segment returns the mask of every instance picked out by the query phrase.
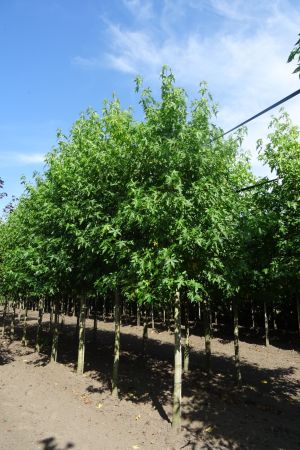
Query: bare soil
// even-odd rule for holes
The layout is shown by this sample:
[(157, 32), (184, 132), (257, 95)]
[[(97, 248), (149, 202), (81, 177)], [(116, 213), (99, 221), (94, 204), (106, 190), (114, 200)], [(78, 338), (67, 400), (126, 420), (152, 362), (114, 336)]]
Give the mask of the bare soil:
[(120, 383), (120, 400), (114, 399), (110, 393), (110, 380), (112, 365), (114, 333), (113, 323), (99, 321), (96, 342), (92, 327), (94, 321), (87, 319), (85, 374), (79, 377), (75, 372), (77, 355), (76, 338), (76, 317), (67, 317), (59, 338), (58, 363), (49, 363), (50, 341), (49, 330), (49, 316), (45, 315), (43, 332), (44, 346), (41, 355), (34, 352), (37, 312), (30, 311), (28, 325), (29, 345), (23, 348), (20, 342), (21, 329), (17, 326), (15, 342), (0, 338), (0, 450), (64, 450), (73, 448), (80, 450), (125, 450), (129, 449), (174, 450), (222, 449), (287, 450), (300, 449), (300, 357), (298, 340), (287, 335), (274, 337), (269, 348), (265, 348), (261, 338), (248, 334), (241, 328), (241, 342), (240, 347), (243, 384), (240, 390), (234, 387), (233, 343), (222, 329), (216, 330), (212, 343), (212, 361), (213, 375), (208, 378), (204, 370), (204, 341), (196, 329), (191, 337), (191, 359), (189, 375), (184, 375), (182, 412), (183, 422), (182, 432), (179, 436), (172, 433), (170, 424), (172, 391), (173, 335), (158, 324), (156, 330), (150, 330), (146, 358), (142, 357), (142, 327), (123, 323), (121, 338)]

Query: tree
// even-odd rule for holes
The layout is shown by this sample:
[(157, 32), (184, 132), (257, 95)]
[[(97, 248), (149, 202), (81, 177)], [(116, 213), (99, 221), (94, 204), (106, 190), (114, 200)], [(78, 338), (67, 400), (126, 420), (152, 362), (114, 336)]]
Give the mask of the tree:
[[(300, 76), (300, 38), (299, 38), (290, 54), (287, 61), (289, 63), (295, 60), (295, 61), (297, 64), (297, 66), (293, 72), (294, 73), (299, 73), (299, 78)], [(300, 34), (299, 35), (300, 37)]]

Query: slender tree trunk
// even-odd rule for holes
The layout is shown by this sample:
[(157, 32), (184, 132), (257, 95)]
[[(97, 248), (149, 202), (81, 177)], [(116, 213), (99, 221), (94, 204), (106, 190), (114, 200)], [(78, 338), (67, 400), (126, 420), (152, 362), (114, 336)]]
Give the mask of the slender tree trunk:
[(298, 323), (298, 327), (299, 337), (300, 335), (300, 300), (298, 295), (297, 300), (297, 311)]
[(180, 293), (178, 290), (175, 295), (174, 308), (174, 373), (174, 379), (173, 402), (172, 427), (175, 431), (179, 432), (181, 429), (181, 401), (182, 379), (182, 365), (181, 342), (181, 314)]
[(104, 296), (103, 301), (103, 322), (106, 322), (106, 296)]
[(54, 302), (52, 298), (51, 298), (49, 302), (50, 311), (49, 312), (50, 316), (49, 321), (49, 331), (52, 332), (53, 332), (53, 326), (54, 310)]
[(164, 307), (163, 312), (163, 324), (166, 325), (166, 311)]
[(148, 338), (148, 320), (147, 309), (145, 308), (143, 319), (143, 357), (147, 356), (146, 355)]
[(21, 305), (21, 301), (19, 301), (18, 304), (18, 323), (22, 322), (21, 321), (22, 309)]
[(27, 346), (28, 341), (27, 340), (27, 321), (28, 313), (27, 300), (25, 300), (25, 304), (24, 306), (25, 308), (23, 322), (23, 329), (22, 344), (23, 346)]
[(140, 306), (138, 302), (137, 305), (137, 310), (136, 323), (139, 328), (140, 325), (141, 314), (140, 311)]
[(198, 305), (198, 318), (200, 322), (201, 320), (201, 304), (199, 300)]
[(5, 301), (3, 309), (2, 322), (2, 327), (1, 334), (3, 338), (5, 334), (5, 320), (7, 312), (7, 301)]
[(267, 348), (269, 345), (269, 326), (268, 319), (267, 308), (266, 301), (264, 301), (264, 315), (265, 333), (265, 344)]
[(86, 298), (83, 294), (80, 298), (80, 303), (79, 324), (79, 330), (78, 351), (77, 370), (77, 374), (83, 374), (84, 370), (84, 366), (85, 346), (85, 329), (86, 307)]
[(190, 335), (189, 320), (189, 306), (188, 299), (186, 299), (185, 302), (185, 337), (184, 354), (183, 369), (186, 374), (189, 370), (189, 355), (190, 351), (189, 340)]
[(115, 293), (115, 310), (114, 314), (115, 326), (115, 332), (114, 355), (113, 370), (112, 379), (112, 395), (116, 397), (118, 397), (118, 381), (119, 369), (120, 347), (120, 298), (118, 290), (116, 290)]
[(94, 302), (93, 321), (93, 326), (94, 342), (98, 341), (97, 340), (97, 323), (98, 323), (97, 319), (98, 315), (98, 306), (97, 299), (96, 297)]
[(153, 303), (151, 306), (151, 327), (153, 331), (155, 327), (154, 318), (154, 314)]
[(15, 326), (15, 317), (16, 305), (14, 302), (12, 305), (12, 313), (10, 325), (10, 341), (12, 341), (14, 340)]
[(239, 334), (238, 313), (238, 302), (237, 298), (233, 298), (233, 311), (234, 337), (234, 341), (235, 363), (235, 375), (236, 383), (239, 387), (240, 386), (242, 378), (241, 377), (240, 362), (239, 343)]
[(58, 303), (57, 299), (55, 299), (54, 306), (54, 322), (52, 328), (52, 340), (51, 357), (51, 361), (57, 362), (58, 344), (58, 339), (59, 335), (58, 326), (59, 317), (58, 310)]
[(43, 299), (39, 299), (39, 306), (38, 304), (39, 309), (39, 313), (37, 331), (36, 338), (36, 342), (35, 351), (39, 353), (41, 349), (41, 336), (42, 328), (43, 310)]
[(255, 317), (254, 310), (253, 301), (251, 298), (251, 315), (252, 329), (255, 329)]
[(275, 308), (273, 303), (272, 308), (272, 313), (273, 325), (273, 329), (276, 331), (278, 327), (277, 328), (276, 312), (276, 306)]
[(210, 309), (209, 300), (205, 300), (204, 311), (204, 329), (205, 347), (206, 371), (209, 376), (212, 372), (211, 367), (211, 336), (210, 315)]

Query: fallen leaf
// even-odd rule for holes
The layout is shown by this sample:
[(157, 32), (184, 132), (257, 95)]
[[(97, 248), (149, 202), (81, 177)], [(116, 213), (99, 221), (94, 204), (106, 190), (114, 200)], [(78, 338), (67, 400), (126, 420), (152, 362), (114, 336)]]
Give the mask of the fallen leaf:
[(135, 418), (135, 420), (139, 420), (141, 417), (141, 416), (139, 413)]
[(134, 449), (138, 449), (141, 448), (137, 445), (133, 445), (132, 448)]
[(102, 408), (103, 404), (99, 403), (98, 402), (97, 407), (98, 409)]
[(268, 381), (266, 380), (261, 380), (261, 383), (264, 384), (268, 384)]
[(210, 426), (204, 429), (204, 431), (208, 433), (212, 432), (213, 431), (213, 427)]

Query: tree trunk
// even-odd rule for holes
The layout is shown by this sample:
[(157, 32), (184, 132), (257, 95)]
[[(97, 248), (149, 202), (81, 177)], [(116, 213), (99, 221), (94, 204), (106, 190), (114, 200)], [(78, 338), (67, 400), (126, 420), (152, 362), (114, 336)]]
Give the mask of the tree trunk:
[(103, 302), (103, 322), (106, 322), (106, 298), (104, 295)]
[(147, 310), (145, 307), (145, 310), (143, 318), (143, 357), (145, 357), (147, 349), (148, 335), (148, 321)]
[(54, 307), (53, 299), (51, 299), (50, 302), (50, 322), (49, 329), (51, 332), (53, 325), (53, 319), (54, 313), (53, 315)]
[(97, 298), (95, 298), (94, 303), (93, 320), (93, 326), (94, 342), (98, 341), (97, 340), (97, 322), (98, 312), (97, 308), (98, 304), (97, 302)]
[(298, 323), (298, 327), (299, 337), (300, 335), (300, 300), (298, 295), (297, 300), (297, 311)]
[(205, 347), (206, 371), (209, 376), (212, 372), (211, 367), (211, 335), (210, 314), (210, 309), (209, 300), (205, 301), (204, 310), (204, 327)]
[(43, 310), (43, 299), (40, 299), (39, 302), (39, 313), (38, 322), (36, 339), (36, 343), (35, 350), (39, 353), (41, 349), (41, 334), (42, 328)]
[(264, 301), (264, 315), (265, 333), (265, 344), (267, 348), (269, 345), (269, 326), (268, 319), (267, 308), (266, 301)]
[(112, 394), (116, 397), (118, 397), (118, 379), (119, 369), (120, 347), (120, 299), (118, 290), (116, 290), (115, 293), (115, 310), (114, 314), (115, 326), (115, 332), (114, 355), (113, 370), (112, 379)]
[(186, 299), (185, 304), (185, 337), (184, 354), (183, 369), (186, 374), (189, 370), (189, 350), (190, 352), (189, 343), (190, 332), (189, 323), (189, 306), (188, 299)]
[[(52, 338), (51, 357), (51, 361), (57, 362), (58, 344), (58, 336), (59, 338), (58, 325), (59, 318), (58, 309), (58, 303), (56, 299), (55, 298), (54, 307), (54, 322), (52, 326)], [(52, 309), (53, 311), (53, 307), (52, 305)]]
[(272, 308), (272, 313), (273, 325), (273, 329), (276, 331), (278, 329), (277, 325), (276, 314), (277, 316), (276, 310), (276, 306), (275, 308), (273, 303)]
[(10, 325), (10, 341), (12, 341), (14, 340), (15, 324), (15, 315), (16, 305), (14, 302), (12, 305), (12, 313)]
[(182, 379), (182, 365), (181, 342), (181, 314), (180, 293), (178, 290), (175, 295), (174, 308), (174, 379), (173, 402), (172, 428), (178, 432), (181, 430), (181, 401)]
[(3, 338), (5, 334), (5, 321), (7, 310), (7, 301), (5, 301), (3, 309), (2, 322), (3, 320), (2, 324), (2, 328), (1, 332)]
[(251, 298), (251, 315), (252, 329), (255, 329), (255, 317), (254, 310), (253, 301)]
[(85, 346), (85, 329), (86, 307), (86, 298), (83, 294), (80, 299), (80, 303), (79, 324), (79, 330), (78, 351), (77, 370), (77, 374), (83, 374), (84, 370), (84, 366)]
[(140, 306), (138, 302), (137, 304), (137, 312), (136, 323), (139, 328), (140, 325), (140, 321), (141, 317), (140, 310)]
[(234, 341), (235, 361), (235, 377), (237, 386), (240, 386), (241, 382), (240, 358), (239, 347), (239, 336), (238, 315), (238, 303), (237, 299), (233, 299), (233, 312), (234, 332)]
[(28, 314), (27, 299), (25, 302), (24, 308), (25, 307), (23, 323), (23, 329), (22, 344), (23, 346), (27, 346), (27, 320)]
[(151, 306), (151, 327), (153, 331), (155, 327), (154, 318), (154, 314), (153, 303)]

